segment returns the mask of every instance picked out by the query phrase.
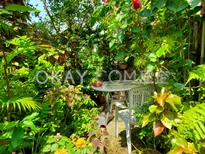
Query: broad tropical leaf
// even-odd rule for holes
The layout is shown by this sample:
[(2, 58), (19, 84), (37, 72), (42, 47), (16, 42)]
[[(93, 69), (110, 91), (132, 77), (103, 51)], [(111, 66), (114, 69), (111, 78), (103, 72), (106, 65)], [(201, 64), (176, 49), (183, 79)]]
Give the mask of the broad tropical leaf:
[(174, 116), (173, 112), (169, 111), (165, 111), (162, 115), (161, 121), (163, 125), (167, 128), (171, 130), (171, 128), (173, 124)]
[(169, 103), (172, 108), (176, 111), (178, 111), (178, 110), (181, 106), (181, 98), (179, 96), (172, 94), (171, 94), (166, 98), (165, 102)]
[(154, 137), (155, 137), (161, 134), (163, 131), (165, 127), (163, 124), (158, 121), (155, 121), (153, 124)]
[(178, 146), (176, 146), (176, 147), (172, 149), (172, 150), (167, 153), (169, 154), (181, 154), (185, 151), (184, 150), (182, 147)]
[(14, 130), (12, 135), (11, 144), (14, 149), (18, 148), (17, 147), (20, 143), (20, 142), (22, 139), (24, 135), (24, 131), (23, 128), (19, 127), (16, 127), (18, 128), (14, 128), (16, 129)]
[(188, 4), (193, 8), (194, 8), (202, 1), (200, 0), (187, 0)]

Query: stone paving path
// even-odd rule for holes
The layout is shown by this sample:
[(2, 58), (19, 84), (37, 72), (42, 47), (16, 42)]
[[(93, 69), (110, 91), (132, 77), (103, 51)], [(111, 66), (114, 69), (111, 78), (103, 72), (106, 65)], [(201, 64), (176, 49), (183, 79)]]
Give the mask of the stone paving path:
[[(108, 150), (107, 154), (128, 154), (126, 138), (126, 132), (124, 123), (119, 117), (118, 122), (118, 138), (115, 138), (115, 128), (114, 109), (114, 105), (113, 108), (112, 112), (111, 112), (109, 117), (109, 121), (106, 127), (109, 134), (110, 147)], [(138, 148), (138, 150), (145, 146), (140, 141), (138, 134), (139, 134), (139, 129), (138, 127), (134, 127), (131, 132), (132, 136), (132, 142), (134, 145), (134, 146)], [(132, 154), (161, 154), (158, 152), (154, 151), (149, 151), (141, 153), (142, 152), (137, 152), (137, 151), (133, 146), (132, 149)]]
[(118, 133), (118, 138), (115, 138), (115, 129), (114, 131), (115, 127), (114, 110), (114, 105), (113, 108), (112, 112), (111, 112), (109, 117), (109, 121), (106, 127), (108, 132), (110, 136), (109, 135), (110, 144), (110, 148), (108, 152), (108, 154), (126, 154), (128, 153), (127, 149), (126, 136), (125, 126), (123, 121), (119, 118), (118, 121), (118, 129), (119, 135)]
[(118, 125), (118, 129), (119, 135), (118, 133), (118, 138), (115, 138), (115, 129), (114, 131), (115, 125), (114, 118), (108, 123), (107, 128), (107, 130), (110, 135), (110, 140), (111, 146), (109, 151), (108, 154), (114, 154), (112, 153), (119, 154), (126, 154), (128, 153), (127, 148), (126, 138), (126, 134), (124, 122), (120, 119), (119, 118)]

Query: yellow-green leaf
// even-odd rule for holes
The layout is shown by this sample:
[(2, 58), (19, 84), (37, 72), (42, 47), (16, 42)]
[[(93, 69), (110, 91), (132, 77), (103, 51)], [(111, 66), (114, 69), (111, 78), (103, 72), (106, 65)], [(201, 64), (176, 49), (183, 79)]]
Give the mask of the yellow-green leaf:
[(188, 147), (186, 148), (184, 152), (190, 154), (195, 154), (197, 152), (196, 148), (193, 143), (188, 142)]
[(144, 115), (142, 120), (143, 124), (142, 122), (142, 127), (145, 127), (154, 116), (154, 115), (150, 113), (145, 115)]
[(157, 105), (153, 105), (149, 106), (149, 110), (152, 114), (153, 113), (156, 111), (157, 107)]
[(170, 111), (165, 111), (162, 115), (161, 119), (160, 119), (163, 125), (167, 128), (171, 130), (171, 129), (173, 122), (174, 118), (174, 114)]
[(169, 103), (172, 108), (176, 111), (178, 111), (179, 107), (180, 109), (181, 103), (181, 98), (179, 96), (172, 94), (171, 94), (166, 98), (165, 102)]
[(181, 154), (185, 151), (184, 150), (182, 147), (178, 146), (175, 147), (170, 151), (166, 154)]

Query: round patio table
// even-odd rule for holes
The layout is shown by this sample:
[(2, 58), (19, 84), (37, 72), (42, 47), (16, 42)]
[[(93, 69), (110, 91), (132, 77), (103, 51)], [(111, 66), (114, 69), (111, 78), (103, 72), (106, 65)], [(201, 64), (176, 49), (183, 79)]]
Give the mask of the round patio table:
[(123, 80), (121, 81), (117, 80), (115, 81), (111, 81), (113, 82), (107, 81), (103, 82), (103, 85), (100, 87), (91, 86), (93, 87), (91, 88), (97, 91), (104, 92), (106, 97), (106, 105), (108, 110), (106, 116), (105, 120), (105, 124), (107, 125), (109, 116), (112, 110), (112, 105), (113, 101), (112, 96), (112, 92), (117, 92), (119, 97), (121, 91), (124, 95), (124, 100), (126, 104), (127, 102), (126, 95), (125, 95), (127, 91), (128, 91), (133, 88), (139, 86), (143, 84), (142, 82), (139, 82), (131, 80)]

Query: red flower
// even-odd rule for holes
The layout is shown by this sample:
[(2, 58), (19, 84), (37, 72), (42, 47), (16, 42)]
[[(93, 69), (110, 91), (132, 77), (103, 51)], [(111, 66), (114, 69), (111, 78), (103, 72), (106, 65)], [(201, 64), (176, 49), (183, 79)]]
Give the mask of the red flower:
[(107, 3), (111, 1), (109, 0), (102, 0), (102, 2), (103, 2)]
[(133, 2), (132, 6), (136, 11), (139, 7), (140, 9), (142, 5), (141, 4), (140, 0), (132, 0), (132, 4)]

